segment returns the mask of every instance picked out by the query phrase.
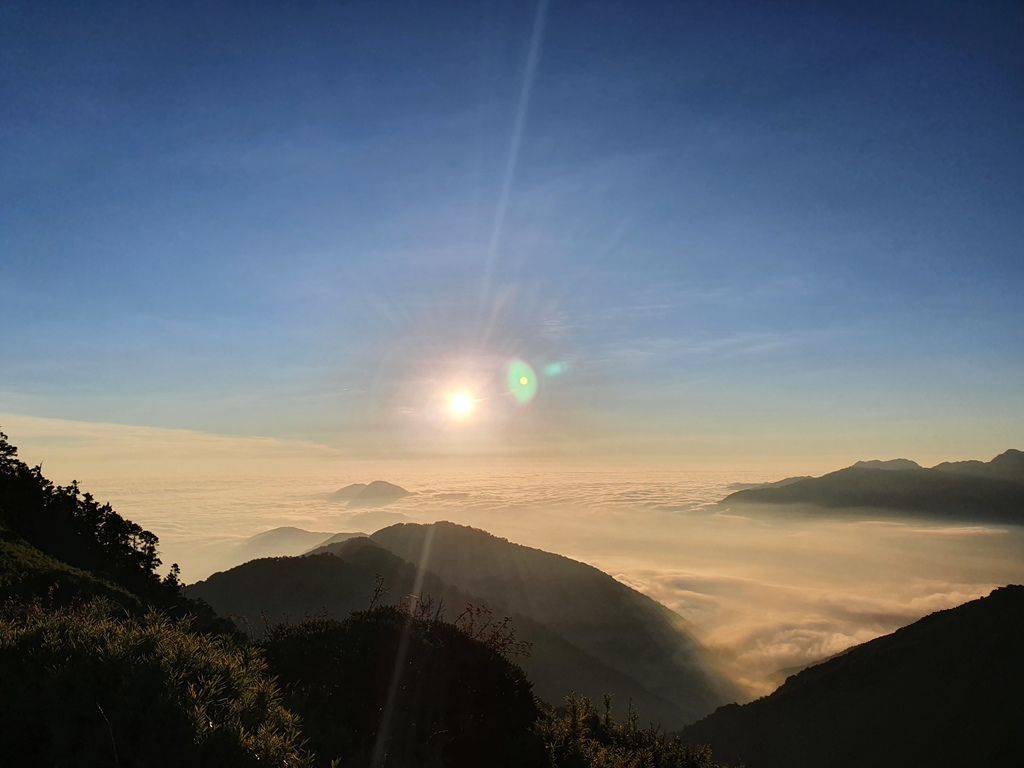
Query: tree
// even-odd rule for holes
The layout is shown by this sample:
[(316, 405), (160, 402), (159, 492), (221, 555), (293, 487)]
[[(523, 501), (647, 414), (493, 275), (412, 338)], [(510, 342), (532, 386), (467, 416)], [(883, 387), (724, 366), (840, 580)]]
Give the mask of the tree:
[(182, 615), (187, 612), (209, 614), (205, 609), (181, 598), (177, 565), (172, 565), (169, 575), (163, 579), (156, 573), (160, 565), (158, 537), (137, 524), (122, 517), (108, 504), (99, 504), (90, 493), (82, 493), (76, 481), (66, 486), (58, 486), (43, 476), (41, 466), (30, 467), (18, 459), (17, 448), (11, 445), (6, 435), (0, 430), (0, 530), (5, 528), (43, 553), (75, 568), (87, 571), (132, 593), (148, 603)]

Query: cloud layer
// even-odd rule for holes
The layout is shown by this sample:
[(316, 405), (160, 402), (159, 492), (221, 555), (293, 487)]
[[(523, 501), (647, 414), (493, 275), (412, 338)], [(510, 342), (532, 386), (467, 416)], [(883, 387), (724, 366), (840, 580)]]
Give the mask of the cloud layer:
[[(78, 476), (84, 489), (160, 536), (164, 563), (178, 562), (188, 582), (235, 563), (227, 559), (241, 539), (286, 524), (312, 531), (367, 533), (398, 520), (429, 522), (445, 519), (478, 527), (513, 541), (588, 562), (668, 606), (686, 619), (729, 674), (753, 696), (772, 691), (786, 673), (907, 624), (931, 612), (957, 605), (1007, 583), (1024, 583), (1024, 530), (903, 520), (880, 513), (875, 519), (780, 510), (743, 516), (717, 505), (735, 483), (777, 479), (763, 473), (701, 470), (643, 471), (622, 467), (597, 471), (560, 471), (553, 466), (498, 464), (475, 468), (407, 462), (371, 463), (346, 460), (341, 453), (310, 444), (4, 416), (0, 424), (30, 462), (44, 461), (44, 471), (60, 483)], [(414, 492), (376, 514), (326, 502), (327, 494), (347, 484), (385, 478)]]

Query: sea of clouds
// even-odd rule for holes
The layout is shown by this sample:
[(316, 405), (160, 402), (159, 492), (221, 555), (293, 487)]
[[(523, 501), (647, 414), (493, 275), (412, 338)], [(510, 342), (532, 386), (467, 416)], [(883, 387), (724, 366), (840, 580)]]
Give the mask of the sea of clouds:
[(386, 477), (414, 493), (381, 509), (352, 511), (325, 498), (330, 492), (350, 483), (375, 480), (358, 469), (321, 477), (241, 476), (199, 480), (182, 479), (99, 481), (89, 490), (160, 536), (165, 563), (178, 562), (190, 583), (233, 564), (231, 554), (246, 537), (283, 525), (328, 533), (351, 531), (367, 533), (396, 522), (452, 521), (481, 528), (503, 537), (590, 563), (683, 615), (723, 669), (754, 697), (772, 691), (789, 672), (901, 627), (925, 615), (982, 596), (999, 585), (1024, 582), (1024, 529), (923, 523), (880, 512), (838, 515), (774, 508), (725, 507), (718, 504), (734, 483), (778, 479), (748, 474), (739, 477), (725, 471), (640, 471), (562, 472), (543, 469), (507, 472), (398, 470)]
[[(563, 471), (546, 464), (475, 465), (358, 461), (318, 444), (67, 421), (1, 414), (0, 423), (29, 464), (42, 463), (45, 475), (62, 484), (78, 477), (84, 489), (159, 536), (165, 567), (176, 561), (188, 583), (240, 562), (246, 538), (285, 525), (314, 532), (370, 532), (394, 523), (446, 520), (481, 528), (515, 542), (568, 556), (600, 568), (681, 614), (725, 671), (753, 696), (771, 692), (791, 671), (903, 626), (931, 612), (958, 605), (1008, 583), (1024, 583), (1024, 528), (926, 523), (883, 512), (839, 513), (718, 505), (736, 484), (779, 480), (779, 475), (764, 471), (680, 469), (662, 472), (617, 466), (596, 471)], [(350, 510), (326, 497), (344, 485), (384, 478), (414, 493), (382, 509)]]

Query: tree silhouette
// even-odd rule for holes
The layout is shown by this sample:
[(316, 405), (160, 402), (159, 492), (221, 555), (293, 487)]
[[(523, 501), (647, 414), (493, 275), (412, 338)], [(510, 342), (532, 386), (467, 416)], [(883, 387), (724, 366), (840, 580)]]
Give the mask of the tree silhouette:
[(104, 577), (137, 594), (156, 597), (162, 592), (177, 592), (177, 577), (161, 580), (155, 570), (162, 564), (158, 554), (159, 537), (116, 513), (109, 504), (99, 504), (90, 493), (82, 493), (76, 480), (66, 486), (56, 485), (43, 476), (41, 466), (30, 467), (17, 458), (17, 450), (0, 431), (0, 522), (41, 551), (73, 566), (87, 570)]

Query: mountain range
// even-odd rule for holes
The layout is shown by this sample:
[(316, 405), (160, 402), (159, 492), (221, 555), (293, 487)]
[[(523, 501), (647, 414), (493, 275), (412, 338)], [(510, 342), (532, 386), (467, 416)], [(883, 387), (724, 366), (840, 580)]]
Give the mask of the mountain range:
[(1012, 448), (988, 462), (975, 461), (949, 462), (927, 469), (905, 459), (863, 462), (816, 478), (801, 479), (737, 491), (727, 496), (721, 504), (763, 504), (812, 505), (829, 508), (867, 508), (896, 510), (918, 516), (1006, 524), (1024, 524), (1024, 452)]

